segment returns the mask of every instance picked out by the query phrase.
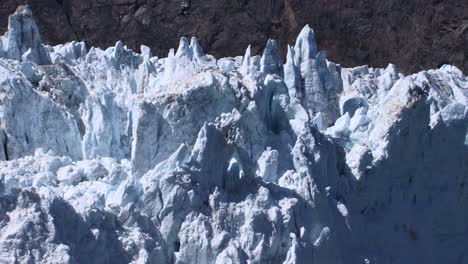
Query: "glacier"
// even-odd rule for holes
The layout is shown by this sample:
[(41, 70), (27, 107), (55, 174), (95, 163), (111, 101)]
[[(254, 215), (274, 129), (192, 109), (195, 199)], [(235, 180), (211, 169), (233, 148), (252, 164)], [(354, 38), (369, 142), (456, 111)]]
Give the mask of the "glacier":
[(54, 47), (43, 44), (31, 10), (22, 5), (9, 19), (8, 31), (0, 39), (0, 263), (289, 263), (468, 263), (468, 78), (456, 67), (448, 65), (406, 76), (391, 64), (385, 69), (365, 67), (346, 68), (327, 60), (324, 52), (317, 48), (314, 30), (305, 25), (293, 46), (288, 46), (285, 65), (275, 40), (269, 39), (262, 54), (254, 55), (248, 46), (244, 56), (217, 59), (205, 53), (196, 38), (181, 38), (178, 50), (172, 49), (166, 58), (153, 57), (150, 48), (143, 46), (138, 54), (119, 42), (107, 49), (87, 48), (83, 42), (72, 42)]

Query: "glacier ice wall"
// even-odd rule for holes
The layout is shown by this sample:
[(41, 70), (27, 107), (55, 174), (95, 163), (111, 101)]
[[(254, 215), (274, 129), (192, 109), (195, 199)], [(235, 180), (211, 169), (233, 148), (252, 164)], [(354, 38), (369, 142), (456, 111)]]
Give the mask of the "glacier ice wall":
[(324, 52), (318, 50), (313, 30), (306, 25), (293, 46), (288, 47), (286, 64), (282, 64), (276, 42), (269, 39), (262, 55), (253, 55), (248, 47), (244, 56), (217, 59), (204, 53), (196, 38), (182, 38), (178, 50), (171, 50), (166, 58), (153, 57), (149, 48), (142, 46), (140, 54), (130, 50), (121, 42), (107, 49), (88, 48), (80, 41), (52, 47), (43, 45), (31, 11), (22, 6), (9, 19), (9, 29), (0, 40), (0, 249), (0, 263), (387, 263), (467, 263), (468, 227), (468, 78), (458, 69), (449, 65), (407, 76), (402, 75), (391, 63), (385, 70), (364, 66), (347, 69), (327, 60)]

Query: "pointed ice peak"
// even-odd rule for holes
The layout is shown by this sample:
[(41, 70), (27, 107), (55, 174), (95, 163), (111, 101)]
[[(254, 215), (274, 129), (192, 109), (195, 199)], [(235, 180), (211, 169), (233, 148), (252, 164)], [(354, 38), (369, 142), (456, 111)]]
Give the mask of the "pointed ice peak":
[(15, 10), (15, 15), (18, 14), (24, 16), (28, 16), (32, 17), (32, 12), (29, 6), (30, 5), (20, 5), (19, 7), (18, 5), (16, 12)]
[(312, 28), (307, 24), (306, 24), (301, 31), (298, 36), (296, 40), (308, 40), (306, 41), (314, 40), (315, 42), (315, 34)]
[(96, 48), (92, 47), (91, 47), (89, 51), (86, 55), (85, 60), (86, 63), (92, 63), (93, 59), (94, 60), (96, 56)]
[(388, 73), (394, 74), (394, 75), (398, 76), (399, 72), (396, 66), (397, 65), (395, 65), (391, 63), (389, 63), (387, 67), (386, 67), (384, 71)]
[(244, 56), (244, 63), (247, 59), (247, 61), (250, 61), (251, 57), (251, 45), (249, 45), (246, 50)]
[(149, 47), (145, 45), (141, 45), (140, 47), (141, 55), (142, 55), (144, 59), (150, 59), (152, 57), (152, 53), (150, 48)]
[(171, 58), (175, 56), (175, 50), (172, 48), (171, 48), (168, 53), (168, 58)]
[(192, 57), (192, 51), (191, 53), (189, 42), (187, 38), (185, 37), (181, 37), (179, 44), (179, 46), (175, 56), (179, 58), (185, 57), (191, 59)]
[(51, 62), (50, 58), (42, 43), (40, 33), (30, 9), (28, 5), (19, 7), (14, 14), (9, 16), (8, 32), (6, 32), (4, 36), (1, 37), (1, 48), (5, 57), (21, 61), (24, 53), (28, 52), (27, 56), (23, 57), (38, 64), (50, 64)]
[(123, 65), (128, 66), (133, 68), (137, 68), (143, 61), (143, 56), (134, 52), (125, 45), (124, 45), (122, 41), (117, 41), (114, 47), (111, 47), (106, 50), (106, 52), (112, 61), (114, 66), (117, 70), (118, 69)]
[(267, 43), (260, 61), (261, 71), (267, 74), (279, 73), (282, 69), (282, 65), (278, 47), (276, 41), (272, 39), (268, 39)]
[(85, 42), (81, 42), (73, 41), (72, 42), (70, 45), (72, 50), (76, 57), (82, 57), (86, 55), (87, 51), (86, 45)]
[(196, 37), (192, 37), (191, 39), (190, 46), (191, 52), (192, 50), (193, 57), (198, 58), (204, 57), (205, 55), (205, 54), (200, 44), (199, 43), (198, 39)]
[(243, 58), (242, 65), (240, 71), (243, 75), (246, 75), (250, 73), (251, 61), (251, 45), (249, 45), (246, 50), (245, 54)]
[(112, 52), (115, 54), (119, 54), (122, 50), (123, 52), (124, 46), (123, 42), (119, 40), (120, 41), (117, 41), (114, 47), (114, 51)]
[(296, 40), (295, 47), (294, 46), (295, 54), (295, 61), (298, 65), (303, 61), (307, 59), (315, 58), (315, 57), (317, 53), (317, 49), (314, 31), (308, 26), (310, 25), (306, 25), (301, 31)]
[(265, 47), (263, 54), (263, 56), (274, 55), (279, 55), (279, 52), (277, 44), (275, 40), (273, 39), (268, 39), (268, 40)]

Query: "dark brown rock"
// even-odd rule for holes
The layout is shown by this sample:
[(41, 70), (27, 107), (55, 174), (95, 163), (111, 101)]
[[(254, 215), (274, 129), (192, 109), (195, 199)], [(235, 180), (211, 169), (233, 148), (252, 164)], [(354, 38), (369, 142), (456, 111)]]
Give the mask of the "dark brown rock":
[(137, 50), (141, 43), (150, 46), (156, 55), (166, 55), (169, 48), (176, 48), (180, 36), (197, 36), (207, 52), (217, 56), (242, 55), (248, 44), (252, 44), (253, 52), (258, 53), (263, 47), (269, 37), (276, 38), (284, 53), (286, 43), (292, 43), (300, 30), (307, 22), (315, 30), (320, 48), (326, 50), (329, 58), (345, 66), (354, 66), (364, 64), (383, 67), (391, 61), (407, 73), (419, 70), (437, 67), (445, 63), (453, 64), (468, 73), (468, 2), (461, 0), (389, 0), (385, 1), (363, 0), (202, 0), (22, 0), (2, 0), (0, 4), (0, 29), (5, 32), (7, 25), (7, 17), (21, 4), (27, 3), (31, 5), (39, 24), (41, 32), (46, 43), (55, 44), (76, 39), (83, 40), (88, 44), (105, 48), (120, 40)]

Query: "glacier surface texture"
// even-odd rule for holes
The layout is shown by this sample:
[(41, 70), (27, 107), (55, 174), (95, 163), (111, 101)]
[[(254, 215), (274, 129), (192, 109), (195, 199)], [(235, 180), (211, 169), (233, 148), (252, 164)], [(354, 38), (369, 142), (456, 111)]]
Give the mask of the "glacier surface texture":
[(306, 25), (293, 46), (288, 46), (286, 64), (282, 63), (276, 42), (269, 39), (262, 54), (255, 55), (247, 48), (244, 56), (217, 59), (205, 53), (196, 39), (181, 38), (179, 47), (164, 58), (153, 57), (149, 48), (142, 46), (140, 52), (131, 51), (121, 41), (108, 49), (86, 48), (84, 43), (74, 42), (52, 47), (43, 44), (31, 10), (21, 6), (9, 19), (9, 28), (0, 41), (0, 263), (257, 263), (312, 264), (468, 263), (468, 79), (458, 68), (448, 65), (404, 77), (393, 64), (382, 70), (368, 67), (344, 68), (327, 60), (325, 54), (317, 48), (313, 30)]

